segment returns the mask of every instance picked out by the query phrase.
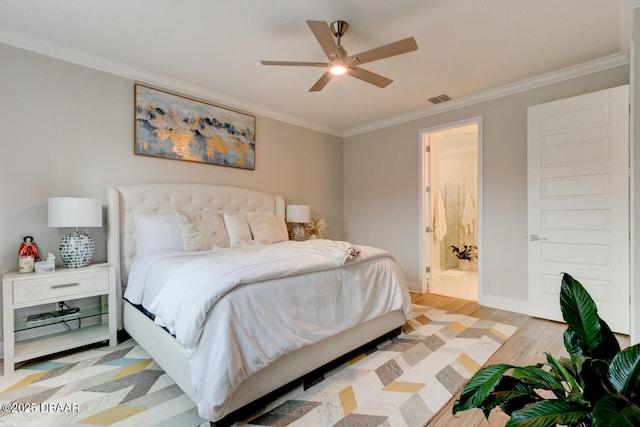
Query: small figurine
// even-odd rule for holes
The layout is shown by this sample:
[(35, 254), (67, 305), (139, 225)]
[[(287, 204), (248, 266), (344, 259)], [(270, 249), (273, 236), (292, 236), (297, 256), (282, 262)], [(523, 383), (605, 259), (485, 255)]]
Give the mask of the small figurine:
[(33, 236), (26, 236), (23, 238), (23, 242), (20, 246), (18, 253), (19, 257), (27, 257), (32, 256), (35, 260), (39, 260), (39, 254), (37, 244), (33, 240)]

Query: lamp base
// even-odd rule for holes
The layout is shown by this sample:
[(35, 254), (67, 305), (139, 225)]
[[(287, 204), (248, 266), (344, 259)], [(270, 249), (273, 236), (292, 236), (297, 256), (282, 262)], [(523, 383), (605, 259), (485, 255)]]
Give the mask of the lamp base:
[(306, 238), (306, 231), (304, 227), (300, 224), (296, 224), (291, 227), (289, 234), (290, 240), (301, 241), (305, 240)]
[(61, 240), (59, 246), (59, 250), (62, 262), (66, 268), (79, 268), (88, 266), (92, 258), (94, 251), (94, 243), (92, 239), (87, 233), (80, 231), (74, 231), (64, 236)]

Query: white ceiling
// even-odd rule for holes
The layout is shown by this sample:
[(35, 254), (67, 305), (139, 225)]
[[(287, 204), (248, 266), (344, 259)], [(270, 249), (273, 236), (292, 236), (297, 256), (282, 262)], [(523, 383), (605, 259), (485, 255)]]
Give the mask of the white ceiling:
[[(626, 63), (631, 35), (631, 0), (201, 0), (55, 0), (0, 0), (0, 42), (39, 52), (176, 91), (209, 99), (216, 103), (338, 135), (349, 135), (392, 119), (437, 111), (426, 99), (444, 93), (451, 95), (459, 103), (543, 76), (542, 80)], [(420, 50), (367, 64), (362, 67), (395, 80), (383, 90), (346, 75), (332, 80), (321, 92), (311, 93), (307, 91), (323, 72), (323, 68), (262, 66), (260, 59), (325, 62), (326, 57), (304, 21), (308, 19), (325, 21), (346, 20), (350, 28), (341, 43), (351, 55), (413, 35)]]

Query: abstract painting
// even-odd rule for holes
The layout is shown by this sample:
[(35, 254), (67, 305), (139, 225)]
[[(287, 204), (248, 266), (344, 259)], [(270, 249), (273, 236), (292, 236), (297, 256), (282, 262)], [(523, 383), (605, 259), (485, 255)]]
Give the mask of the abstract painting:
[(135, 88), (135, 141), (134, 154), (227, 166), (255, 170), (255, 117), (192, 99), (137, 84)]

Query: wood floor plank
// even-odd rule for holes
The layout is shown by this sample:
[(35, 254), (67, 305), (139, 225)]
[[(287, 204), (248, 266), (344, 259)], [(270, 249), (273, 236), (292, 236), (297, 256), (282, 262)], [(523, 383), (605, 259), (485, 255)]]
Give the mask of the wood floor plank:
[[(412, 294), (412, 301), (417, 304), (488, 320), (504, 323), (518, 327), (516, 333), (489, 359), (488, 364), (507, 363), (515, 365), (532, 365), (546, 361), (545, 351), (557, 357), (566, 357), (567, 353), (564, 347), (563, 334), (566, 329), (566, 324), (532, 317), (517, 313), (480, 306), (477, 302), (456, 299), (439, 295), (427, 294)], [(487, 422), (481, 410), (471, 410), (460, 413), (454, 417), (452, 413), (453, 402), (459, 397), (459, 392), (429, 423), (427, 427), (503, 427), (509, 419), (505, 414), (497, 410), (492, 412)], [(616, 335), (622, 348), (628, 347), (630, 341), (628, 336)]]

